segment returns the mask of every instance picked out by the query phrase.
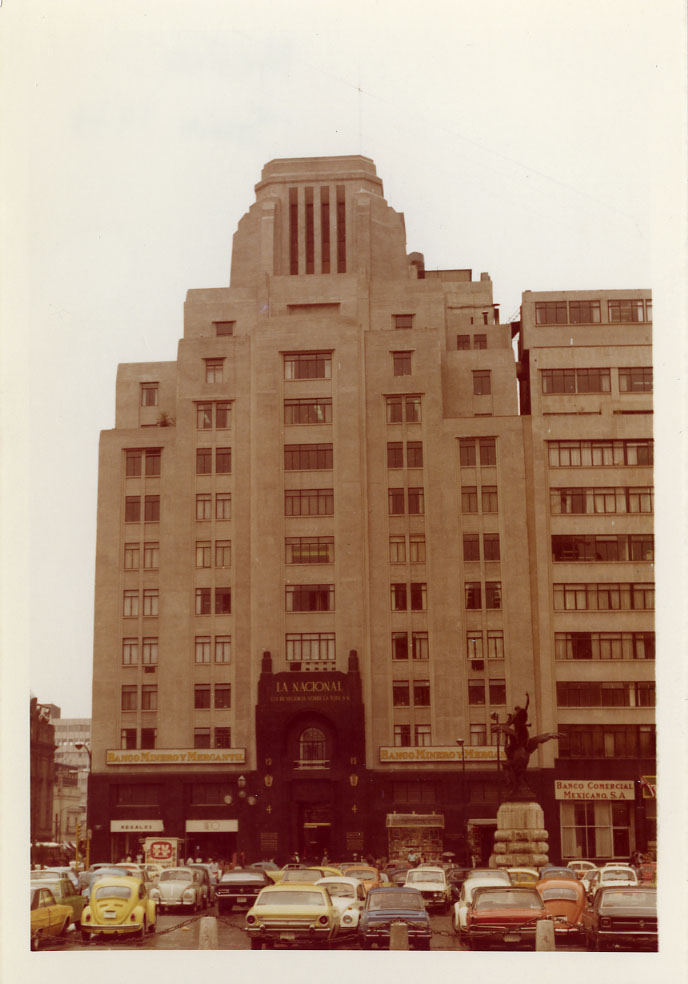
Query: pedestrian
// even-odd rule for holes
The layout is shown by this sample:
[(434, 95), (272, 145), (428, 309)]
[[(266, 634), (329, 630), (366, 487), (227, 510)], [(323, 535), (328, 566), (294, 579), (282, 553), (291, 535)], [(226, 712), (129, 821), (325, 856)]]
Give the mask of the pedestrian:
[(321, 861), (321, 865), (324, 866), (329, 866), (329, 859), (327, 850), (325, 850), (322, 857)]

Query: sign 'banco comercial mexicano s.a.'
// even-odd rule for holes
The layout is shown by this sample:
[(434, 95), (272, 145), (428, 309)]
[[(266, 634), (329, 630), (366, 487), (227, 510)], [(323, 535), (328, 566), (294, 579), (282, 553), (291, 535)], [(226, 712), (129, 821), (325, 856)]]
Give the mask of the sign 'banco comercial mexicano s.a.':
[(160, 748), (158, 749), (129, 749), (125, 750), (111, 749), (106, 751), (106, 765), (123, 765), (132, 766), (161, 765), (184, 766), (246, 764), (245, 748), (207, 749), (186, 749)]

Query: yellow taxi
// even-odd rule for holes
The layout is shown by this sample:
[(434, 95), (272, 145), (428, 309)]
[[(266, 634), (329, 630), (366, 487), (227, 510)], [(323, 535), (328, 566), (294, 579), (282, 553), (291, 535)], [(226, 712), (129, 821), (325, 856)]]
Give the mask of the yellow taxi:
[(287, 883), (314, 882), (324, 877), (337, 876), (341, 876), (342, 872), (340, 869), (330, 866), (309, 866), (288, 864), (278, 871), (268, 871), (267, 873), (272, 879), (275, 884)]
[(31, 950), (37, 950), (41, 941), (50, 936), (63, 936), (67, 931), (73, 917), (71, 906), (57, 903), (50, 889), (35, 883), (31, 887)]
[(292, 884), (275, 885), (264, 888), (247, 914), (245, 928), (250, 940), (251, 949), (273, 948), (276, 942), (287, 946), (296, 945), (308, 948), (332, 946), (340, 928), (340, 916), (327, 890), (323, 887), (308, 883)]
[(91, 888), (89, 904), (83, 911), (81, 921), (82, 938), (87, 941), (94, 935), (100, 934), (109, 935), (129, 934), (143, 940), (147, 931), (154, 932), (157, 916), (156, 902), (149, 898), (144, 882), (140, 878), (132, 877), (114, 877), (110, 876), (95, 881)]

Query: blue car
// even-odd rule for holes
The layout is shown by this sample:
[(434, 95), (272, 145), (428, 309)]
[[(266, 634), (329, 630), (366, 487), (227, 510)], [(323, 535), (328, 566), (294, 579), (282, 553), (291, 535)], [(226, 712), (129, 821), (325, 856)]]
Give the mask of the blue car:
[(421, 893), (416, 889), (406, 887), (370, 888), (366, 899), (366, 903), (359, 922), (359, 943), (362, 949), (368, 949), (374, 944), (389, 948), (391, 924), (401, 922), (408, 926), (409, 948), (430, 949), (431, 930), (429, 916), (425, 908)]

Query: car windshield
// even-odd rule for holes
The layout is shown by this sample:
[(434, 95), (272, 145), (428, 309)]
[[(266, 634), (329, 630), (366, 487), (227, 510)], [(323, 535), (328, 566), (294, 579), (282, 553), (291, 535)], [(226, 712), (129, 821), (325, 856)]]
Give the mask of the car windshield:
[(123, 869), (115, 867), (110, 868), (102, 868), (92, 873), (90, 879), (90, 885), (102, 878), (114, 876), (117, 877), (129, 877), (130, 873)]
[(327, 889), (331, 897), (350, 897), (354, 899), (355, 895), (354, 887), (347, 884), (337, 883), (324, 883), (323, 887)]
[(316, 871), (303, 869), (304, 870), (295, 870), (286, 872), (282, 880), (285, 882), (310, 883), (322, 877), (320, 872)]
[(258, 897), (255, 904), (257, 906), (293, 906), (326, 907), (326, 898), (321, 892), (309, 891), (276, 891), (262, 892)]
[(100, 886), (96, 887), (95, 894), (95, 899), (105, 899), (112, 898), (129, 899), (131, 894), (130, 888), (126, 885), (120, 886)]
[(357, 878), (363, 880), (377, 880), (377, 873), (371, 868), (355, 868), (347, 867), (346, 872), (348, 877)]
[(421, 896), (411, 892), (394, 892), (375, 893), (370, 896), (368, 906), (370, 910), (391, 909), (408, 909), (423, 910), (424, 908)]
[(170, 881), (174, 880), (179, 881), (186, 881), (190, 882), (193, 881), (193, 872), (180, 869), (169, 869), (162, 872), (160, 877), (160, 881)]
[(514, 890), (492, 890), (480, 894), (474, 901), (473, 908), (477, 911), (491, 909), (498, 909), (515, 907), (541, 910), (544, 906), (537, 892), (533, 892)]
[(248, 883), (265, 884), (263, 876), (256, 872), (228, 872), (223, 875), (220, 881), (222, 883), (228, 883), (235, 882)]
[(656, 894), (647, 892), (635, 891), (615, 891), (611, 892), (605, 889), (600, 906), (605, 909), (632, 906), (656, 906)]
[(635, 879), (635, 874), (631, 869), (625, 868), (615, 868), (613, 869), (607, 869), (601, 873), (601, 881), (624, 879)]
[(578, 897), (575, 890), (566, 888), (553, 888), (542, 890), (542, 896), (543, 900), (567, 900), (576, 901)]
[(422, 869), (418, 869), (407, 872), (406, 881), (410, 883), (421, 882), (444, 882), (444, 876), (442, 872)]

